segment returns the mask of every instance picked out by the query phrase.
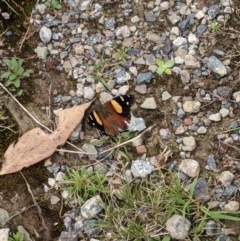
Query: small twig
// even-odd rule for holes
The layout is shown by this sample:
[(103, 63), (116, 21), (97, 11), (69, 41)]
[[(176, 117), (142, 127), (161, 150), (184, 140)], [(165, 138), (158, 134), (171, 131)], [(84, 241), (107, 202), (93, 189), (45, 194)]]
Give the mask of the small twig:
[(10, 221), (10, 220), (16, 216), (21, 214), (22, 213), (35, 206), (34, 204), (26, 208), (23, 208), (21, 212), (18, 212), (13, 215), (7, 219), (4, 223), (1, 224), (2, 227), (4, 227), (4, 225)]
[[(11, 131), (15, 134), (18, 133), (10, 128), (16, 126), (14, 125), (5, 127), (7, 126), (4, 126), (0, 125), (0, 128), (4, 128), (2, 129), (5, 130), (7, 129)], [(1, 129), (0, 132), (2, 131)]]
[(240, 148), (234, 147), (236, 146), (231, 145), (228, 143), (222, 142), (224, 141), (219, 140), (220, 142), (221, 143), (230, 147), (239, 152), (240, 152)]
[[(0, 83), (0, 85), (13, 99), (23, 110), (24, 111), (39, 125), (47, 130), (52, 133), (53, 131), (46, 126), (44, 125), (35, 118), (21, 103), (14, 97), (2, 83)], [(67, 141), (66, 143), (73, 147), (79, 151), (78, 153), (88, 154), (85, 152), (81, 149), (70, 142)]]
[[(119, 144), (109, 149), (107, 149), (99, 153), (99, 155), (103, 154), (110, 151), (118, 148), (125, 145), (138, 139), (139, 138), (148, 131), (151, 131), (152, 127), (153, 128), (158, 124), (153, 124), (153, 125), (144, 130), (144, 131), (137, 136), (129, 140)], [(67, 150), (61, 149), (57, 149), (57, 151), (65, 152), (70, 153), (81, 154), (92, 155), (95, 153), (90, 153), (82, 152)]]
[(0, 37), (5, 34), (8, 30), (7, 28), (3, 33), (0, 34)]
[(41, 209), (36, 201), (36, 200), (31, 190), (30, 186), (27, 181), (25, 177), (21, 171), (20, 172), (20, 173), (22, 176), (26, 184), (28, 191), (30, 194), (32, 198), (34, 205), (38, 210), (39, 216), (42, 222), (42, 226), (47, 230), (49, 230), (47, 227), (43, 218)]
[[(22, 47), (22, 46), (26, 39), (29, 33), (31, 26), (31, 25), (30, 23), (25, 34), (20, 44), (19, 49), (20, 51)], [(33, 15), (33, 10), (31, 14), (31, 15), (29, 19), (31, 19)], [(40, 0), (37, 0), (36, 4), (34, 5), (37, 5), (39, 1)]]
[(18, 7), (25, 17), (27, 19), (28, 18), (24, 10), (25, 9), (13, 0), (11, 0), (15, 5), (16, 6)]

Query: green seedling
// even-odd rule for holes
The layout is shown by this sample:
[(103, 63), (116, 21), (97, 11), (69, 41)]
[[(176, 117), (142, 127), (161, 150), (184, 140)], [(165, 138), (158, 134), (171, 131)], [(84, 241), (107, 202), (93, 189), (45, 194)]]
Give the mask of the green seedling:
[(57, 0), (51, 0), (45, 3), (46, 6), (51, 8), (54, 9), (58, 10), (62, 9), (61, 0), (60, 2)]
[[(8, 69), (8, 71), (7, 71), (2, 74), (1, 73), (0, 79), (6, 79), (5, 83), (4, 84), (6, 87), (13, 86), (17, 88), (21, 87), (20, 86), (20, 80), (27, 77), (30, 77), (30, 73), (29, 71), (25, 71), (23, 67), (22, 66), (23, 60), (21, 59), (18, 60), (14, 58), (10, 59), (4, 59), (3, 62), (7, 65)], [(21, 90), (19, 90), (17, 94), (17, 96), (21, 96), (23, 91)], [(14, 88), (13, 91), (15, 90)]]
[(114, 55), (116, 60), (121, 61), (125, 63), (127, 62), (127, 53), (129, 49), (130, 48), (128, 48), (123, 45), (122, 46), (120, 49), (116, 50), (116, 52), (112, 54)]
[(19, 233), (20, 232), (15, 232), (17, 233), (13, 233), (11, 238), (10, 236), (8, 239), (8, 241), (24, 241), (24, 235)]
[(89, 198), (93, 196), (98, 194), (102, 196), (103, 197), (110, 192), (109, 191), (109, 190), (106, 184), (107, 184), (107, 178), (103, 175), (98, 172), (94, 172), (90, 171), (83, 167), (81, 167), (82, 168), (68, 170), (65, 178), (62, 184), (63, 184), (63, 189), (67, 191), (69, 194), (70, 199), (72, 199), (79, 200), (77, 201), (81, 204)]
[(165, 73), (169, 75), (171, 75), (172, 71), (171, 73), (171, 69), (174, 65), (174, 61), (170, 60), (167, 60), (165, 63), (163, 60), (159, 59), (157, 59), (156, 62), (158, 66), (157, 71), (157, 73), (161, 75), (161, 74)]
[(214, 33), (221, 29), (222, 25), (223, 24), (218, 23), (215, 19), (213, 20), (209, 20), (208, 22), (210, 27), (210, 31), (213, 33)]

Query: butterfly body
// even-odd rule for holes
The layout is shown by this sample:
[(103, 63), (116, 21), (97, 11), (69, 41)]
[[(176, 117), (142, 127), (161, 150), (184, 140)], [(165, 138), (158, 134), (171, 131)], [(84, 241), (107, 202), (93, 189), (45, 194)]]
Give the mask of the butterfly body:
[(131, 95), (120, 95), (122, 96), (118, 96), (102, 105), (97, 106), (90, 114), (88, 118), (88, 123), (89, 121), (90, 125), (97, 128), (102, 132), (110, 136), (114, 136), (118, 134), (119, 132), (123, 131), (127, 128), (127, 124), (125, 123), (130, 120), (130, 116), (131, 106), (134, 100), (133, 96)]

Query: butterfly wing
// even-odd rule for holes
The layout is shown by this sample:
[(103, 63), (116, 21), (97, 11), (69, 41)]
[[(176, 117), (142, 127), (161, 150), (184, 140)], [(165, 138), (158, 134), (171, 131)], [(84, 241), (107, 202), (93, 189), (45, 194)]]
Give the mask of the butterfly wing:
[(124, 95), (122, 96), (118, 96), (95, 109), (89, 116), (88, 120), (91, 125), (97, 128), (102, 132), (103, 132), (108, 135), (113, 136), (117, 135), (120, 131), (124, 131), (127, 128), (126, 121), (129, 121), (130, 117), (130, 114), (131, 106), (134, 100), (133, 96), (129, 95)]

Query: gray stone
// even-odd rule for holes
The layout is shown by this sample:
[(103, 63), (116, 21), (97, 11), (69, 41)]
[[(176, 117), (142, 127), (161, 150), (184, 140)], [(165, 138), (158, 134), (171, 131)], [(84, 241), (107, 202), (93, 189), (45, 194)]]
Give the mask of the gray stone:
[(230, 201), (224, 206), (224, 210), (227, 211), (235, 211), (235, 212), (239, 210), (240, 205), (239, 202), (235, 201)]
[(84, 232), (87, 234), (88, 238), (92, 238), (93, 237), (98, 236), (98, 235), (100, 231), (99, 227), (100, 227), (99, 221), (94, 219), (92, 220), (85, 220), (83, 225), (84, 229)]
[(142, 56), (141, 57), (135, 60), (134, 63), (134, 64), (139, 65), (145, 65), (146, 63), (146, 62)]
[(185, 58), (185, 64), (187, 68), (195, 69), (199, 69), (200, 67), (200, 63), (194, 56), (190, 55), (186, 55)]
[(211, 236), (219, 234), (218, 227), (215, 221), (211, 220), (209, 220), (206, 224), (206, 234), (210, 236)]
[(195, 199), (199, 200), (201, 202), (205, 202), (209, 200), (210, 198), (209, 190), (208, 188), (206, 179), (204, 177), (200, 177), (197, 181), (197, 182), (195, 186), (193, 195)]
[(0, 224), (4, 224), (9, 218), (9, 214), (5, 209), (1, 208), (0, 209)]
[(89, 156), (90, 160), (95, 160), (97, 158), (98, 154), (97, 150), (96, 150), (95, 146), (88, 143), (85, 143), (82, 147), (83, 151), (85, 151), (87, 153), (91, 153)]
[(82, 216), (86, 219), (90, 219), (93, 218), (99, 213), (103, 210), (104, 204), (100, 196), (101, 195), (97, 195), (87, 200), (81, 207), (81, 212)]
[(89, 99), (90, 100), (94, 98), (95, 94), (92, 88), (87, 86), (88, 87), (84, 87), (84, 99)]
[(188, 128), (182, 125), (181, 125), (178, 127), (177, 128), (175, 132), (176, 135), (179, 135), (184, 133), (187, 129)]
[(189, 83), (191, 78), (189, 72), (186, 70), (182, 70), (181, 73), (181, 79), (183, 84), (185, 85)]
[(195, 150), (196, 146), (196, 142), (194, 137), (193, 136), (189, 136), (187, 137), (183, 137), (183, 144), (185, 145), (186, 149), (186, 151), (191, 151)]
[(145, 129), (146, 127), (146, 125), (144, 119), (139, 117), (140, 118), (137, 118), (133, 116), (132, 115), (130, 123), (128, 125), (128, 130), (131, 131), (141, 131)]
[(201, 36), (207, 29), (208, 28), (206, 24), (200, 24), (197, 28), (197, 32), (198, 36)]
[(168, 18), (172, 24), (172, 25), (176, 25), (181, 19), (180, 16), (177, 15), (177, 14), (173, 14), (169, 16), (168, 17)]
[(171, 237), (178, 240), (182, 240), (186, 238), (191, 225), (190, 221), (183, 217), (177, 214), (174, 214), (172, 217), (167, 220), (166, 225), (166, 229)]
[(150, 164), (150, 162), (142, 160), (137, 160), (132, 162), (131, 169), (132, 173), (135, 178), (139, 177), (144, 178), (148, 175), (152, 173), (154, 170), (154, 166)]
[(136, 23), (140, 21), (140, 18), (137, 16), (135, 16), (131, 18), (131, 22), (134, 23)]
[(156, 109), (157, 107), (156, 102), (154, 97), (148, 97), (150, 98), (146, 98), (143, 103), (142, 103), (140, 107), (144, 109)]
[(217, 88), (217, 93), (220, 97), (225, 98), (226, 98), (226, 99), (231, 97), (232, 93), (232, 88), (228, 86), (220, 86), (218, 87)]
[(155, 22), (157, 20), (157, 16), (151, 11), (147, 12), (143, 15), (145, 15), (145, 20), (148, 22)]
[(116, 83), (120, 85), (124, 84), (126, 82), (129, 80), (130, 80), (131, 77), (129, 73), (128, 73), (123, 69), (120, 70), (119, 69), (116, 75)]
[(160, 134), (162, 138), (166, 140), (170, 138), (170, 134), (169, 129), (160, 129)]
[(188, 37), (188, 41), (189, 43), (197, 45), (199, 42), (199, 40), (196, 36), (196, 35), (191, 32), (190, 32)]
[(51, 29), (44, 26), (40, 29), (40, 30), (39, 34), (41, 39), (44, 44), (46, 44), (51, 40), (52, 34), (52, 33)]
[(220, 109), (219, 113), (221, 114), (222, 118), (224, 118), (228, 116), (229, 114), (229, 110), (225, 108), (221, 108), (223, 109)]
[[(58, 182), (63, 182), (64, 181), (65, 173), (64, 173), (60, 171), (58, 171), (55, 177), (55, 180)], [(52, 164), (52, 167), (54, 170), (53, 166)], [(53, 172), (56, 173), (56, 171)]]
[(39, 13), (43, 15), (44, 13), (45, 15), (46, 8), (47, 8), (45, 4), (37, 4), (36, 8)]
[(233, 174), (229, 171), (223, 171), (218, 178), (218, 179), (222, 184), (222, 185), (226, 187), (227, 186), (232, 182), (234, 178), (234, 174)]
[(207, 130), (206, 127), (202, 126), (198, 128), (197, 131), (198, 134), (206, 134)]
[(47, 48), (46, 46), (38, 46), (36, 49), (37, 57), (41, 59), (46, 59), (47, 55), (47, 51), (48, 53)]
[(80, 7), (81, 11), (82, 11), (86, 10), (89, 5), (91, 2), (91, 0), (81, 0), (80, 3)]
[(193, 101), (185, 101), (183, 104), (183, 108), (185, 112), (191, 113), (195, 113), (199, 112), (201, 105), (201, 103), (199, 101), (195, 100)]
[(128, 38), (131, 34), (131, 32), (128, 26), (124, 25), (126, 26), (123, 26), (117, 29), (116, 34), (117, 37), (120, 38)]
[(53, 195), (52, 197), (51, 195), (50, 201), (51, 205), (53, 205), (57, 204), (60, 200), (60, 198), (58, 198), (58, 197)]
[(195, 18), (199, 20), (203, 18), (205, 15), (203, 11), (201, 10), (200, 10), (196, 13)]
[(105, 21), (105, 25), (104, 23), (105, 29), (109, 29), (109, 30), (113, 28), (114, 28), (114, 26), (116, 22), (114, 17), (111, 18)]
[(169, 39), (168, 38), (165, 42), (164, 46), (162, 48), (163, 53), (167, 55), (171, 52), (172, 52), (172, 41)]
[(165, 101), (171, 99), (172, 97), (169, 93), (168, 91), (164, 91), (162, 94), (162, 100)]
[(187, 39), (183, 37), (178, 37), (173, 41), (173, 45), (176, 47), (179, 47), (186, 44), (187, 43)]
[(210, 20), (214, 19), (219, 12), (220, 10), (219, 5), (214, 5), (210, 6), (207, 13), (208, 13), (208, 17)]
[(146, 65), (154, 65), (156, 63), (156, 59), (154, 55), (152, 54), (145, 54), (144, 57)]
[(180, 119), (184, 118), (186, 114), (184, 110), (180, 107), (180, 109), (179, 107), (177, 111), (177, 115)]
[(221, 76), (222, 77), (226, 75), (227, 74), (227, 70), (225, 66), (223, 65), (221, 61), (214, 56), (210, 56), (207, 61), (206, 64), (209, 69), (215, 73)]
[(216, 114), (211, 114), (209, 117), (210, 120), (213, 121), (217, 122), (221, 121), (221, 114), (219, 113), (214, 113)]
[(182, 21), (178, 24), (179, 29), (183, 32), (187, 29), (189, 25), (191, 20), (195, 17), (195, 13), (194, 13), (187, 15), (186, 19)]
[(122, 95), (126, 95), (129, 90), (129, 85), (123, 85), (125, 86), (121, 86), (119, 89), (119, 94)]
[(157, 34), (152, 32), (153, 31), (148, 31), (150, 32), (147, 32), (146, 36), (147, 40), (151, 41), (158, 44), (162, 43), (162, 41), (160, 35)]
[(216, 171), (217, 169), (215, 158), (213, 154), (211, 154), (207, 157), (206, 161), (207, 163), (207, 167), (211, 170)]
[(200, 172), (200, 168), (199, 164), (196, 160), (190, 159), (185, 159), (180, 163), (179, 168), (183, 173), (190, 177), (194, 177), (198, 176), (199, 172)]
[(9, 234), (9, 230), (10, 232), (9, 228), (1, 228), (0, 231), (0, 240), (3, 241), (8, 241), (9, 239), (8, 240)]
[(148, 83), (150, 83), (152, 77), (152, 73), (150, 72), (145, 72), (147, 73), (142, 73), (138, 74), (137, 78), (136, 80), (138, 85)]
[(59, 241), (78, 241), (78, 233), (76, 232), (72, 232), (62, 231), (59, 238)]

